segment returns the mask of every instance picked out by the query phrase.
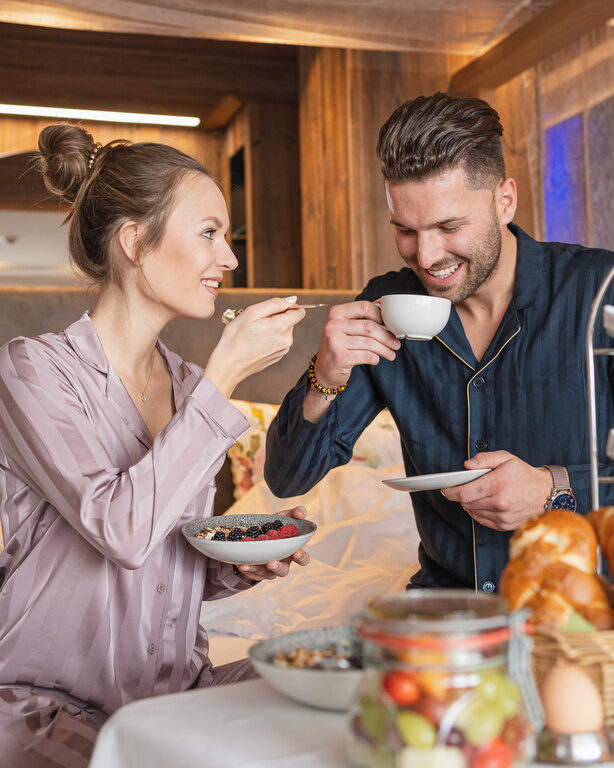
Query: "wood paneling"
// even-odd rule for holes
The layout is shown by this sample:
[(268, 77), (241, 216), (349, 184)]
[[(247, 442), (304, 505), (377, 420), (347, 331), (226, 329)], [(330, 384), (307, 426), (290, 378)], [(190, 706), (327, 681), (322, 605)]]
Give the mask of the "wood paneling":
[(65, 28), (132, 32), (227, 40), (246, 40), (345, 49), (473, 53), (501, 35), (510, 32), (538, 11), (556, 0), (481, 0), (475, 3), (464, 0), (439, 0), (433, 3), (422, 0), (363, 0), (359, 2), (336, 0), (309, 2), (301, 0), (130, 0), (3, 0), (0, 4), (0, 20)]
[(480, 91), (479, 96), (490, 103), (498, 111), (504, 130), (502, 141), (507, 176), (515, 179), (518, 193), (518, 205), (514, 221), (518, 225), (533, 237), (540, 238), (542, 233), (541, 221), (542, 213), (541, 174), (538, 169), (534, 169), (536, 177), (532, 179), (528, 151), (528, 134), (537, 130), (536, 126), (530, 124), (535, 115), (535, 105), (527, 102), (527, 95), (524, 91), (519, 77), (494, 90)]
[(350, 217), (348, 138), (350, 134), (348, 100), (347, 51), (331, 49), (303, 49), (298, 52), (301, 89), (299, 110), (303, 271), (303, 284), (304, 288), (353, 287), (354, 282)]
[(302, 287), (301, 226), (299, 176), (298, 110), (292, 105), (250, 104), (251, 206), (252, 249), (248, 256), (249, 287)]
[[(245, 195), (247, 250), (247, 281), (249, 287), (302, 287), (301, 229), (299, 169), (298, 110), (293, 105), (246, 104), (228, 126), (224, 142), (225, 168), (221, 185), (228, 201), (231, 197), (229, 159), (242, 148), (244, 152), (245, 176)], [(231, 230), (237, 229), (231, 211)]]
[(200, 117), (204, 128), (217, 128), (225, 124), (244, 100), (296, 104), (298, 85), (296, 49), (288, 46), (182, 39), (170, 37), (61, 30), (0, 23), (0, 66), (1, 100), (5, 103), (27, 104), (169, 114), (186, 114)]
[(301, 192), (303, 239), (303, 287), (360, 289), (370, 277), (401, 265), (396, 249), (375, 150), (380, 126), (400, 103), (421, 94), (446, 89), (451, 74), (465, 61), (457, 56), (348, 51), (325, 49), (306, 49), (299, 52), (301, 92), (300, 106)]
[(614, 16), (614, 0), (559, 0), (555, 4), (543, 11), (505, 38), (498, 44), (457, 72), (452, 79), (452, 88), (456, 93), (477, 94), (482, 89), (495, 88), (511, 80), (519, 74), (601, 25)]
[[(37, 149), (39, 132), (51, 121), (25, 118), (0, 118), (0, 207), (57, 207), (57, 200), (49, 196), (40, 183), (33, 180), (33, 172), (29, 172), (22, 179), (23, 159), (12, 159), (16, 154), (33, 152)], [(88, 123), (85, 127), (91, 132), (95, 140), (103, 144), (115, 139), (124, 138), (136, 142), (143, 141), (169, 144), (195, 157), (204, 164), (216, 179), (220, 178), (224, 169), (223, 145), (224, 137), (222, 131), (208, 131), (189, 129), (166, 128), (151, 126), (130, 126), (107, 123)]]

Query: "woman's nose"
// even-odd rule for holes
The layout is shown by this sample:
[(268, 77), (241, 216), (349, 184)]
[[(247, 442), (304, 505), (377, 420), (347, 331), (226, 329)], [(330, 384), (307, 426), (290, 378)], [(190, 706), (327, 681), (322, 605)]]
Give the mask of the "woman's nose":
[(219, 262), (223, 269), (230, 270), (234, 270), (238, 265), (238, 261), (231, 248), (229, 244), (224, 240), (223, 252), (220, 257)]

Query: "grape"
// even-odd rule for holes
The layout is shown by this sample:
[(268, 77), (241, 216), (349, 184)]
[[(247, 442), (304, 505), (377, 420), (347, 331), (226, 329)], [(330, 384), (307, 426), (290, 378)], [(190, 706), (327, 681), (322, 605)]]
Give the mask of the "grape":
[(426, 718), (415, 712), (406, 710), (399, 713), (397, 717), (397, 725), (402, 738), (407, 745), (421, 749), (427, 749), (435, 745), (437, 734), (436, 730), (432, 723)]
[(397, 768), (466, 768), (466, 759), (460, 750), (454, 747), (444, 746), (437, 746), (431, 749), (417, 749), (410, 747), (403, 749), (397, 756)]
[(362, 708), (361, 723), (362, 728), (366, 734), (374, 740), (379, 742), (383, 742), (386, 736), (386, 732), (390, 719), (386, 707), (379, 701), (363, 696), (360, 703)]
[(456, 722), (456, 726), (461, 730), (469, 743), (475, 746), (480, 746), (494, 739), (502, 730), (504, 719), (504, 715), (494, 702), (481, 699), (475, 699), (461, 712)]
[(517, 685), (512, 682), (506, 677), (500, 673), (495, 671), (489, 671), (482, 674), (482, 679), (477, 688), (477, 695), (491, 701), (495, 702), (498, 707), (506, 719), (512, 716), (518, 711), (520, 700), (520, 693)]

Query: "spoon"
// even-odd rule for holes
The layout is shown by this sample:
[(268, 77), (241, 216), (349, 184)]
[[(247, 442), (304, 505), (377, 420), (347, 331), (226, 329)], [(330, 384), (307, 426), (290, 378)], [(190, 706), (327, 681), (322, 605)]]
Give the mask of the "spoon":
[[(240, 308), (235, 310), (231, 309), (226, 309), (223, 313), (221, 319), (222, 323), (226, 325), (236, 318), (243, 310), (245, 308)], [(288, 309), (293, 309), (298, 308), (309, 309), (323, 307), (328, 305), (320, 302), (315, 304), (290, 304)]]

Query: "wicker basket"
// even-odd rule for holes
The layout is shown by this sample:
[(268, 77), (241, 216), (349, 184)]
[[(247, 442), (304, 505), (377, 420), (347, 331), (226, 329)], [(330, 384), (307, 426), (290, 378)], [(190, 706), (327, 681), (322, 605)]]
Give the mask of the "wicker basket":
[(564, 662), (579, 665), (596, 684), (602, 696), (606, 723), (609, 728), (614, 727), (614, 630), (583, 633), (584, 632), (565, 633), (540, 627), (534, 628), (532, 662), (533, 673), (538, 687), (546, 673), (554, 664)]

